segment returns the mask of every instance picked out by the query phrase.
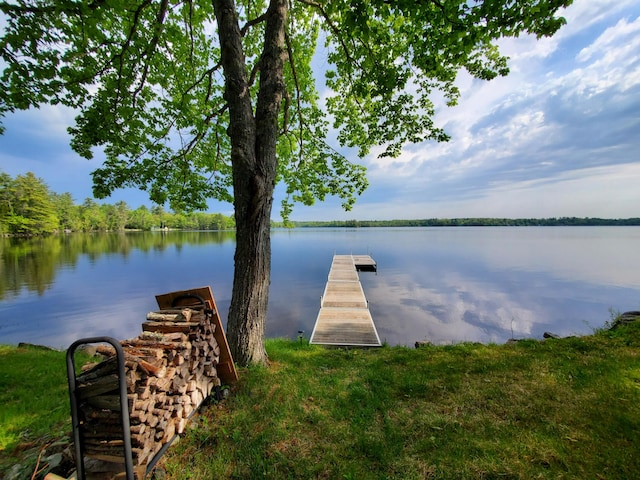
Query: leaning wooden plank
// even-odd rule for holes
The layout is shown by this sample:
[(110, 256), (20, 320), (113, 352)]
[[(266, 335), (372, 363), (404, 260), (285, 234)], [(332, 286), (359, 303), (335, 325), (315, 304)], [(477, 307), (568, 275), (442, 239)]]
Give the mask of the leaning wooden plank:
[(202, 297), (207, 303), (207, 307), (213, 310), (212, 322), (215, 326), (213, 334), (214, 337), (220, 347), (220, 356), (219, 363), (217, 370), (219, 377), (223, 382), (228, 384), (236, 382), (238, 378), (236, 369), (230, 352), (228, 343), (221, 320), (219, 316), (219, 312), (212, 293), (211, 287), (207, 286), (186, 290), (172, 292), (155, 296), (160, 309), (169, 309), (177, 307), (193, 307), (199, 305), (197, 299), (189, 298), (188, 297), (177, 301), (178, 305), (171, 304), (181, 296), (192, 294)]

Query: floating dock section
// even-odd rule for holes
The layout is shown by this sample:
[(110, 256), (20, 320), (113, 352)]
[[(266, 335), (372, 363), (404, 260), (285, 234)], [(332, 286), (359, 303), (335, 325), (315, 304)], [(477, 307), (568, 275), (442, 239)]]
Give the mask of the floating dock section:
[(368, 303), (360, 282), (358, 270), (376, 271), (377, 267), (376, 262), (368, 255), (334, 255), (325, 290), (321, 300), (321, 307), (309, 343), (325, 345), (371, 347), (382, 346), (379, 337), (368, 307)]

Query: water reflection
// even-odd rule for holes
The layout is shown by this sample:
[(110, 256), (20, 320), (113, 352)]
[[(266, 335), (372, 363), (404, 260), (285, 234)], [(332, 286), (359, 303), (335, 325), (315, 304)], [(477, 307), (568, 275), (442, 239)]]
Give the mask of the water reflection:
[(109, 335), (118, 338), (127, 338), (138, 335), (147, 312), (156, 308), (154, 295), (184, 288), (222, 283), (217, 297), (219, 307), (228, 309), (231, 287), (231, 279), (234, 238), (234, 232), (134, 232), (123, 234), (77, 234), (39, 239), (0, 239), (1, 254), (0, 321), (0, 343), (32, 342), (62, 348), (82, 337)]
[[(379, 273), (361, 273), (361, 278), (380, 337), (389, 343), (410, 345), (425, 338), (437, 343), (464, 341), (502, 342), (512, 336), (540, 338), (545, 330), (564, 335), (587, 333), (609, 319), (609, 308), (622, 311), (640, 308), (640, 248), (640, 227), (551, 227), (489, 228), (335, 229), (276, 230), (272, 234), (272, 271), (267, 336), (295, 338), (300, 329), (309, 337), (314, 325), (333, 253), (370, 253), (378, 261)], [(79, 337), (103, 335), (125, 338), (137, 335), (148, 311), (156, 308), (154, 294), (211, 284), (222, 318), (226, 320), (232, 290), (234, 242), (234, 232), (140, 232), (123, 234), (83, 234), (37, 239), (0, 239), (0, 343), (33, 342), (64, 348)]]
[(128, 233), (60, 235), (41, 238), (0, 238), (0, 301), (9, 296), (18, 296), (23, 289), (41, 295), (55, 283), (56, 272), (60, 269), (74, 269), (81, 257), (85, 257), (90, 263), (95, 264), (101, 257), (117, 255), (125, 259), (134, 251), (149, 252), (163, 252), (171, 246), (180, 251), (184, 245), (204, 245), (214, 243), (234, 242), (234, 232), (130, 232)]
[[(456, 341), (502, 342), (511, 337), (541, 337), (545, 330), (564, 335), (588, 333), (609, 319), (610, 309), (623, 311), (636, 308), (640, 302), (640, 277), (636, 274), (640, 261), (640, 229), (557, 228), (475, 229), (471, 228), (458, 231), (426, 229), (421, 232), (407, 232), (401, 256), (391, 252), (379, 255), (382, 267), (379, 275), (372, 279), (361, 276), (382, 338), (392, 343), (411, 344), (411, 339), (418, 335), (437, 343)], [(385, 301), (388, 297), (396, 300), (392, 305)], [(385, 263), (390, 266), (388, 271), (384, 270)]]

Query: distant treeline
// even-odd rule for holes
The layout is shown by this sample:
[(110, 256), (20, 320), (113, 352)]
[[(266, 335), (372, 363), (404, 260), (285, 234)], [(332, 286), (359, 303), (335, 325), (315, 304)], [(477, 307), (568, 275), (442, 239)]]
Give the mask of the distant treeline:
[(434, 227), (467, 226), (640, 226), (640, 218), (615, 219), (564, 217), (556, 218), (522, 218), (518, 219), (498, 218), (464, 218), (442, 219), (437, 218), (431, 219), (401, 220), (358, 220), (336, 221), (290, 221), (288, 226), (300, 228), (311, 227), (347, 227), (351, 228), (368, 227)]
[(217, 213), (194, 212), (190, 213), (178, 213), (166, 212), (162, 206), (155, 206), (150, 209), (144, 205), (132, 210), (123, 200), (114, 204), (98, 203), (90, 198), (85, 199), (82, 204), (76, 205), (70, 193), (59, 194), (51, 191), (42, 179), (38, 178), (31, 172), (11, 178), (8, 174), (0, 172), (0, 234), (19, 235), (43, 235), (58, 232), (122, 231), (126, 229), (149, 230), (157, 228), (192, 230), (224, 230), (236, 228), (234, 218)]
[[(45, 182), (30, 172), (13, 178), (0, 171), (0, 234), (21, 235), (40, 235), (58, 232), (122, 231), (127, 229), (148, 230), (155, 228), (164, 228), (186, 230), (228, 230), (236, 228), (234, 218), (217, 213), (194, 212), (188, 213), (165, 211), (162, 206), (147, 207), (143, 205), (133, 210), (124, 201), (113, 204), (99, 203), (89, 197), (81, 203), (76, 205), (70, 193), (59, 194), (50, 191)], [(510, 219), (502, 218), (473, 218), (394, 220), (301, 221), (272, 222), (272, 227), (344, 227), (348, 228), (367, 227), (427, 227), (450, 226), (595, 226), (640, 225), (640, 218), (616, 219), (560, 217), (543, 219), (535, 218)]]

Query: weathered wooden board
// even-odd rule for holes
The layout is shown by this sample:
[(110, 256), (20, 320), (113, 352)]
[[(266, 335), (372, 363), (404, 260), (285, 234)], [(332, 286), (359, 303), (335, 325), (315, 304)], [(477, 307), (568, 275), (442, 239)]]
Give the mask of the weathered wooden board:
[(312, 338), (310, 343), (328, 345), (351, 346), (380, 346), (381, 343), (374, 325), (373, 320), (368, 309), (364, 308), (337, 308), (322, 308), (318, 315)]
[(357, 269), (376, 271), (377, 269), (377, 264), (375, 260), (371, 256), (367, 255), (353, 255), (353, 261), (356, 268)]
[(321, 306), (324, 307), (338, 307), (367, 308), (367, 301), (359, 281), (328, 281), (325, 288)]
[(348, 269), (332, 269), (328, 277), (329, 281), (346, 281), (359, 282), (359, 277), (357, 271), (352, 267)]
[[(156, 295), (156, 300), (160, 309), (168, 309), (180, 306), (197, 306), (200, 302), (195, 298), (188, 297), (188, 295), (196, 295), (203, 298), (207, 303), (208, 308), (213, 309), (213, 316), (212, 321), (215, 326), (214, 336), (220, 348), (220, 357), (217, 372), (220, 379), (224, 382), (229, 384), (234, 383), (238, 380), (238, 376), (229, 348), (225, 333), (213, 295), (211, 287), (207, 286), (186, 290), (171, 292), (166, 294)], [(182, 299), (175, 301), (181, 297)]]

